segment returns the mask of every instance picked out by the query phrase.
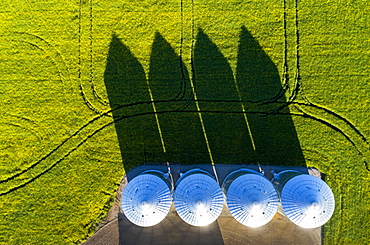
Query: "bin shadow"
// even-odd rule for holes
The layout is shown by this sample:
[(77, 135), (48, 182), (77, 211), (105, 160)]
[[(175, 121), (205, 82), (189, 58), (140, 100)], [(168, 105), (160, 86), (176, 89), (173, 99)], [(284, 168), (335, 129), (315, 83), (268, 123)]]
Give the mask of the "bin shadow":
[[(117, 36), (113, 35), (108, 54), (104, 80), (114, 121), (124, 167), (127, 173), (133, 167), (147, 163), (175, 162), (183, 164), (210, 164), (209, 149), (215, 164), (257, 164), (291, 166), (306, 166), (303, 154), (288, 106), (283, 106), (287, 101), (276, 66), (257, 41), (246, 28), (242, 26), (238, 46), (237, 64), (235, 77), (227, 60), (218, 47), (204, 31), (199, 28), (189, 71), (180, 57), (160, 33), (156, 33), (153, 42), (148, 77), (139, 61), (130, 50)], [(194, 227), (186, 224), (179, 217), (172, 213), (157, 225), (149, 228), (138, 227), (129, 222), (123, 214), (119, 217), (119, 236), (120, 244), (191, 244), (223, 244), (223, 239), (217, 221), (206, 227)]]
[(181, 58), (162, 35), (157, 32), (154, 39), (151, 52), (148, 79), (148, 85), (152, 93), (152, 97), (155, 102), (155, 107), (158, 112), (166, 112), (157, 115), (158, 120), (157, 125), (160, 125), (161, 134), (166, 150), (166, 161), (184, 164), (192, 164), (211, 163), (208, 155), (207, 148), (198, 114), (188, 70)]
[(111, 41), (108, 53), (106, 67), (104, 75), (104, 80), (113, 117), (123, 163), (126, 171), (138, 165), (148, 162), (163, 162), (162, 148), (155, 117), (147, 84), (146, 76), (143, 68), (141, 64), (126, 45), (115, 35), (113, 35)]
[(202, 117), (210, 149), (212, 153), (214, 163), (228, 164), (243, 163), (257, 163), (252, 145), (252, 142), (248, 130), (246, 118), (242, 113), (243, 109), (231, 67), (227, 60), (216, 45), (201, 28), (199, 29), (194, 48), (193, 67), (193, 78), (200, 110), (204, 111)]
[(109, 49), (104, 79), (113, 116), (123, 162), (126, 172), (133, 167), (146, 163), (173, 162), (184, 164), (198, 164), (211, 163), (209, 150), (215, 164), (261, 164), (291, 166), (306, 166), (303, 154), (288, 106), (281, 106), (287, 103), (278, 70), (273, 62), (250, 32), (243, 26), (240, 33), (235, 79), (229, 63), (217, 46), (203, 30), (199, 29), (194, 48), (190, 73), (180, 57), (160, 33), (155, 33), (150, 59), (148, 79), (139, 61), (130, 50), (117, 36), (113, 35)]
[(242, 100), (246, 108), (251, 107), (255, 108), (263, 114), (246, 113), (254, 143), (256, 156), (260, 164), (267, 164), (289, 166), (306, 166), (305, 160), (303, 154), (296, 130), (288, 107), (286, 103), (287, 101), (277, 68), (269, 56), (267, 55), (258, 42), (244, 26), (241, 31), (238, 52), (238, 57), (236, 73), (236, 81), (239, 88)]

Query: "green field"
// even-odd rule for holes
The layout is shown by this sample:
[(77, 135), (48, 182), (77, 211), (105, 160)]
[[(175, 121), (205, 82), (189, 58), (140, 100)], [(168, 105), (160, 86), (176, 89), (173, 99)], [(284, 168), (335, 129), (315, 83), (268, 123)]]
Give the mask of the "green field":
[(97, 223), (106, 215), (124, 173), (135, 166), (149, 162), (212, 163), (253, 163), (316, 167), (326, 175), (325, 180), (335, 193), (336, 208), (333, 217), (323, 228), (324, 244), (369, 244), (370, 197), (370, 144), (370, 74), (369, 5), (366, 0), (321, 2), (317, 1), (269, 0), (207, 0), (83, 1), (65, 1), (3, 0), (0, 7), (0, 244), (79, 244), (92, 235)]

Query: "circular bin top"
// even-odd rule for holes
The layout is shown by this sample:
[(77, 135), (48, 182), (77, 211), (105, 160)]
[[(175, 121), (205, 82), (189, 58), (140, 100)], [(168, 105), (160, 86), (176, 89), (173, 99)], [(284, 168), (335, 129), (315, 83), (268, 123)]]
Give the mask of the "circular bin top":
[(304, 228), (314, 228), (319, 227), (326, 223), (331, 217), (334, 211), (335, 205), (334, 196), (329, 186), (319, 178), (308, 174), (303, 174), (291, 178), (283, 187), (281, 195), (282, 205), (285, 215), (294, 223)]
[(242, 224), (249, 227), (259, 227), (268, 223), (275, 215), (278, 209), (279, 199), (277, 192), (271, 182), (261, 174), (255, 171), (247, 169), (241, 169), (233, 172), (227, 176), (224, 182), (224, 191), (226, 195), (227, 205), (230, 212), (235, 219)]
[(223, 207), (224, 199), (221, 189), (215, 179), (208, 173), (199, 169), (194, 169), (183, 174), (177, 183), (174, 195), (174, 202), (178, 215), (187, 223), (194, 226), (205, 226), (215, 221), (221, 213)]
[(133, 178), (127, 185), (122, 194), (122, 208), (124, 213), (128, 219), (137, 226), (146, 227), (156, 225), (164, 219), (168, 213), (172, 202), (172, 196), (169, 182), (163, 173), (159, 171), (151, 170), (153, 171), (147, 171)]

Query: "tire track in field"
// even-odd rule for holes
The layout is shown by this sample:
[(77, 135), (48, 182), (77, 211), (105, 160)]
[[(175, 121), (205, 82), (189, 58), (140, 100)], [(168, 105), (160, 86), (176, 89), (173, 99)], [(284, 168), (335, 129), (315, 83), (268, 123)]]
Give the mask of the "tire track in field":
[[(257, 114), (263, 116), (283, 115), (292, 116), (297, 116), (317, 121), (321, 123), (344, 136), (352, 145), (357, 151), (360, 156), (363, 157), (366, 170), (370, 172), (367, 161), (368, 154), (363, 153), (363, 150), (369, 150), (358, 146), (358, 142), (361, 141), (368, 147), (367, 139), (363, 134), (359, 134), (354, 125), (328, 109), (306, 104), (304, 106), (310, 109), (317, 109), (327, 115), (331, 115), (331, 118), (321, 118), (307, 111), (295, 112), (284, 114), (276, 111), (274, 108), (269, 111), (265, 109), (260, 111), (256, 106), (246, 107), (245, 113), (239, 109), (232, 111), (213, 110), (209, 111), (205, 110), (171, 110), (154, 112), (150, 110), (131, 114), (125, 113), (125, 109), (134, 107), (136, 112), (141, 110), (136, 109), (142, 105), (149, 105), (153, 103), (152, 101), (144, 101), (120, 106), (114, 110), (123, 110), (122, 116), (114, 120), (108, 116), (113, 110), (110, 110), (92, 119), (79, 128), (76, 132), (69, 137), (65, 139), (55, 148), (43, 157), (27, 168), (8, 178), (0, 180), (0, 186), (2, 190), (0, 196), (5, 195), (21, 188), (34, 181), (52, 169), (91, 138), (112, 124), (125, 119), (155, 114), (176, 113), (210, 113), (233, 114)], [(238, 108), (243, 101), (238, 100), (232, 101), (217, 101), (207, 100), (202, 102), (219, 103), (235, 103), (235, 108)], [(178, 102), (182, 103), (188, 100), (168, 101), (155, 101), (155, 103), (170, 103)], [(335, 125), (330, 122), (334, 117), (338, 122), (342, 122), (340, 126)], [(346, 126), (347, 130), (350, 129), (352, 133), (346, 133), (341, 127)], [(282, 103), (270, 103), (270, 105), (281, 106)], [(302, 103), (289, 103), (292, 104), (298, 104), (302, 106)], [(284, 103), (284, 107), (289, 105)], [(266, 104), (260, 104), (263, 106)]]
[[(0, 173), (4, 178), (8, 172), (9, 173), (19, 171), (21, 165), (29, 164), (28, 160), (30, 156), (36, 157), (40, 157), (40, 152), (35, 152), (33, 149), (43, 141), (46, 137), (49, 131), (47, 129), (39, 130), (41, 129), (37, 123), (30, 118), (14, 115), (7, 113), (1, 113), (0, 121), (0, 125), (4, 125), (0, 137), (2, 143), (0, 147), (1, 152), (0, 155), (0, 161), (4, 163), (13, 161), (17, 164), (2, 165)], [(27, 147), (18, 146), (17, 141), (19, 140), (23, 141), (26, 137), (30, 140), (27, 145)], [(22, 156), (17, 153), (22, 151)]]
[[(346, 119), (338, 114), (328, 109), (313, 104), (297, 103), (291, 103), (292, 105), (296, 104), (300, 105), (295, 107), (300, 112), (294, 112), (288, 113), (293, 116), (297, 116), (313, 120), (318, 122), (328, 127), (342, 135), (350, 144), (354, 147), (358, 154), (363, 159), (363, 163), (366, 170), (370, 172), (369, 163), (368, 164), (370, 154), (369, 143), (366, 137), (351, 123)], [(314, 112), (307, 110), (309, 109), (314, 109)], [(277, 114), (282, 114), (281, 112)]]
[[(80, 94), (86, 106), (93, 112), (98, 115), (103, 113), (109, 109), (109, 103), (100, 96), (96, 89), (94, 82), (95, 79), (93, 65), (93, 28), (94, 30), (93, 21), (94, 12), (93, 5), (93, 1), (89, 0), (88, 3), (80, 0), (79, 5), (78, 39), (78, 44), (79, 48), (78, 55), (78, 64), (79, 68), (78, 75)], [(88, 42), (88, 52), (87, 57), (89, 65), (87, 79), (83, 79), (82, 62), (82, 44), (83, 40), (82, 29), (82, 20), (86, 17), (88, 20), (88, 32), (87, 36)], [(86, 5), (85, 7), (88, 8), (88, 13), (84, 17), (82, 9)]]
[[(312, 103), (307, 97), (304, 92), (300, 74), (300, 39), (299, 16), (299, 0), (294, 0), (294, 7), (295, 45), (296, 45), (295, 50), (296, 55), (295, 59), (296, 72), (294, 82), (294, 86), (289, 101), (297, 105), (296, 107), (302, 114), (302, 116), (318, 121), (343, 135), (356, 149), (364, 161), (365, 168), (370, 171), (367, 160), (369, 157), (369, 143), (364, 134), (346, 118), (325, 107)], [(284, 0), (284, 33), (286, 38), (286, 0)], [(299, 96), (306, 102), (295, 102), (295, 100)], [(313, 109), (316, 111), (308, 113), (306, 109)], [(354, 140), (360, 136), (360, 141)]]
[(41, 140), (44, 138), (41, 133), (40, 130), (36, 129), (37, 126), (39, 129), (39, 125), (33, 120), (29, 118), (21, 116), (14, 115), (9, 113), (3, 113), (1, 114), (0, 123), (11, 124), (13, 124), (19, 127), (23, 128), (27, 130), (37, 137), (40, 141)]
[(85, 89), (85, 83), (82, 78), (82, 74), (79, 74), (79, 86), (80, 94), (86, 106), (97, 115), (102, 114), (107, 110), (109, 109), (109, 104), (98, 92), (94, 83), (93, 78), (89, 78), (89, 82), (90, 84), (86, 86), (90, 89)]
[[(98, 115), (103, 113), (103, 111), (109, 108), (102, 108), (104, 109), (99, 108), (92, 102), (91, 101), (90, 97), (87, 92), (84, 88), (85, 82), (83, 78), (82, 69), (82, 24), (83, 14), (82, 8), (85, 3), (81, 0), (80, 0), (78, 8), (78, 75), (80, 94), (87, 108), (94, 112), (94, 113)], [(89, 5), (89, 56), (88, 58), (90, 63), (89, 66), (89, 79), (88, 79), (91, 85), (86, 87), (94, 87), (93, 80), (93, 73), (92, 64), (93, 60), (92, 39), (92, 4), (91, 0), (90, 0)], [(96, 96), (92, 96), (92, 101), (96, 98)]]
[(27, 127), (21, 125), (17, 123), (12, 123), (7, 121), (3, 122), (0, 121), (0, 125), (1, 123), (18, 128), (20, 128), (31, 133), (32, 135), (36, 136), (39, 141), (43, 140), (42, 139), (42, 135), (41, 137), (40, 134), (34, 130)]
[(284, 93), (285, 93), (290, 89), (289, 84), (289, 78), (290, 80), (289, 73), (288, 54), (288, 42), (287, 23), (287, 0), (283, 0), (283, 34), (284, 44), (283, 63), (283, 71), (281, 76), (282, 78), (282, 88), (284, 89)]
[(83, 100), (85, 105), (92, 111), (96, 114), (98, 114), (98, 115), (103, 113), (102, 111), (96, 108), (97, 107), (93, 105), (87, 97), (87, 96), (85, 92), (83, 87), (82, 82), (79, 84), (80, 94)]
[(21, 42), (26, 43), (40, 50), (46, 54), (51, 60), (58, 72), (58, 76), (59, 76), (61, 81), (64, 86), (66, 82), (70, 83), (70, 72), (63, 57), (59, 51), (49, 42), (45, 39), (37, 35), (31, 33), (23, 32), (10, 32), (4, 37), (10, 41)]
[[(5, 179), (0, 180), (1, 189), (9, 189), (0, 193), (0, 196), (7, 194), (20, 188), (32, 182), (49, 171), (89, 139), (102, 130), (116, 122), (129, 118), (155, 114), (153, 111), (146, 112), (123, 116), (113, 121), (110, 117), (107, 117), (113, 110), (110, 110), (90, 120), (69, 137), (64, 140), (55, 148), (43, 157), (25, 169)], [(148, 105), (154, 103), (151, 101), (146, 101), (121, 106), (115, 109), (114, 110), (120, 110), (129, 107), (137, 107), (141, 105)], [(21, 182), (28, 176), (24, 177), (32, 170), (41, 171), (41, 173), (33, 173), (34, 176), (22, 183), (14, 186), (12, 182)], [(177, 109), (172, 111), (156, 111), (157, 114), (186, 112), (184, 113), (198, 113), (198, 110), (190, 111), (180, 111)], [(239, 111), (231, 111), (227, 112), (223, 111), (200, 111), (203, 113), (243, 113)], [(164, 103), (173, 102), (175, 101), (155, 101), (155, 103)], [(226, 101), (226, 103), (240, 103), (240, 101)], [(265, 114), (265, 112), (248, 112), (250, 113)], [(178, 102), (182, 103), (189, 100), (179, 100)], [(73, 148), (68, 146), (74, 144)], [(52, 162), (49, 166), (48, 161)], [(218, 103), (222, 101), (214, 101)], [(45, 165), (48, 165), (46, 168)]]
[(104, 107), (109, 108), (109, 102), (102, 97), (98, 92), (96, 89), (95, 85), (93, 84), (92, 83), (91, 87), (93, 94), (97, 101), (104, 106)]
[[(299, 4), (298, 0), (294, 0), (294, 6), (292, 6), (294, 10), (294, 14), (293, 22), (294, 20), (295, 50), (295, 67), (294, 84), (288, 99), (288, 104), (294, 104), (299, 113), (294, 115), (311, 119), (319, 122), (329, 127), (333, 130), (343, 135), (352, 145), (363, 159), (364, 165), (367, 171), (370, 171), (368, 163), (368, 159), (370, 159), (370, 148), (369, 143), (364, 134), (346, 118), (331, 110), (322, 106), (314, 104), (309, 100), (304, 91), (304, 87), (301, 80), (300, 69), (300, 39), (299, 16)], [(284, 37), (284, 70), (288, 71), (288, 67), (287, 58), (288, 35), (287, 30), (287, 0), (283, 0), (283, 6), (284, 11), (283, 15)], [(286, 74), (287, 78), (289, 79), (289, 74)]]
[[(299, 116), (307, 118), (313, 120), (317, 121), (329, 127), (333, 130), (343, 135), (352, 145), (356, 150), (363, 160), (364, 165), (366, 170), (370, 172), (370, 168), (368, 162), (370, 158), (370, 145), (368, 140), (364, 134), (352, 123), (346, 118), (337, 113), (332, 110), (320, 105), (314, 103), (306, 96), (303, 84), (297, 71), (298, 76), (296, 76), (293, 89), (291, 95), (289, 99), (289, 104), (294, 105), (294, 108), (299, 112), (294, 114), (295, 116)], [(297, 60), (299, 57), (297, 54)], [(299, 64), (299, 61), (296, 62)]]

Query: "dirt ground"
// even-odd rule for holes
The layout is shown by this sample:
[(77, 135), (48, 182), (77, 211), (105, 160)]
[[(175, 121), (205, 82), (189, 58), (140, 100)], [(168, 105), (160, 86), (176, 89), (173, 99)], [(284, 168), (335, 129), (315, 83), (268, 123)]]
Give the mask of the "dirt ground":
[[(192, 244), (232, 245), (236, 244), (283, 245), (291, 244), (300, 245), (318, 245), (322, 244), (322, 240), (321, 227), (312, 229), (305, 229), (296, 225), (284, 216), (279, 213), (267, 224), (262, 227), (256, 228), (250, 228), (243, 225), (236, 221), (231, 215), (225, 205), (219, 218), (211, 224), (205, 227), (196, 227), (186, 224), (177, 214), (173, 205), (172, 206), (169, 213), (163, 221), (152, 227), (138, 227), (127, 220), (120, 207), (121, 194), (129, 179), (130, 179), (147, 168), (158, 168), (165, 171), (166, 166), (149, 166), (145, 165), (134, 169), (127, 174), (123, 179), (116, 196), (114, 204), (106, 218), (100, 225), (96, 233), (85, 242), (84, 245), (115, 244), (129, 245), (140, 244)], [(233, 170), (242, 166), (230, 165), (226, 165), (221, 167), (217, 166), (217, 170), (220, 182), (222, 182), (226, 175)], [(318, 177), (322, 177), (318, 170), (309, 168), (290, 168), (310, 174)], [(272, 166), (263, 166), (266, 172), (272, 170), (279, 172), (287, 169), (286, 167)], [(186, 168), (193, 168), (197, 166), (179, 166), (180, 170), (186, 171)], [(211, 171), (207, 167), (199, 166), (207, 171)], [(174, 181), (179, 177), (174, 173)], [(266, 177), (271, 178), (272, 174), (266, 174)]]

